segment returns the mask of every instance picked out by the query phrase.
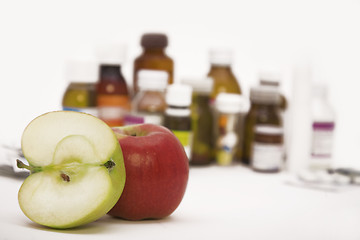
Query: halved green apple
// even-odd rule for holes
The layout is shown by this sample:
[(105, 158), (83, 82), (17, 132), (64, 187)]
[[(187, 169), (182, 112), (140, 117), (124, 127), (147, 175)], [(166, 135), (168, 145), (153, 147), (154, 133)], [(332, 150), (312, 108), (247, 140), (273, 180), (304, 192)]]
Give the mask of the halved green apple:
[(30, 170), (32, 174), (23, 182), (18, 195), (19, 204), (26, 217), (39, 224), (55, 228), (71, 228), (94, 221), (107, 213), (115, 204), (121, 195), (125, 182), (125, 170), (123, 157), (119, 143), (111, 128), (97, 118), (84, 113), (65, 111), (47, 113), (36, 118), (27, 126), (22, 135), (22, 152), (29, 163), (29, 167), (18, 161), (18, 167), (24, 167)]

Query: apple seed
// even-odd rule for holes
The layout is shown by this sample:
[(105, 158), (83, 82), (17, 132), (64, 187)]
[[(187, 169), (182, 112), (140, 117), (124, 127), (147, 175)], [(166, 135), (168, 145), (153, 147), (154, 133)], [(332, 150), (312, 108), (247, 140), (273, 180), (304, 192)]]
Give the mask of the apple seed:
[(60, 174), (60, 175), (63, 180), (67, 182), (70, 182), (70, 178), (67, 174), (63, 173)]

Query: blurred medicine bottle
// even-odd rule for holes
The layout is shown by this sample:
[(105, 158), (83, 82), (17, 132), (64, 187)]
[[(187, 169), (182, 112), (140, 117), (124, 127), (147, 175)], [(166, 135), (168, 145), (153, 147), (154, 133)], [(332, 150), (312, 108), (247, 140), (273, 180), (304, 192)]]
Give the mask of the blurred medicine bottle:
[(283, 128), (283, 122), (280, 107), (279, 108), (280, 100), (280, 95), (276, 88), (265, 86), (251, 87), (250, 96), (251, 106), (249, 111), (245, 118), (244, 137), (244, 148), (242, 162), (247, 165), (251, 164), (251, 166), (254, 170), (264, 172), (274, 172), (278, 171), (282, 168), (284, 159), (283, 136), (282, 138)]
[(188, 78), (190, 79), (185, 79), (181, 82), (191, 86), (193, 90), (192, 96), (191, 111), (191, 126), (193, 134), (191, 151), (190, 162), (191, 165), (208, 165), (214, 161), (214, 151), (213, 140), (214, 136), (213, 125), (214, 125), (213, 114), (210, 107), (210, 94), (212, 90), (213, 83), (212, 79), (199, 79), (199, 80)]
[(179, 140), (183, 146), (186, 153), (190, 160), (191, 154), (192, 137), (191, 118), (191, 111), (190, 109), (192, 93), (192, 89), (189, 85), (181, 84), (172, 84), (167, 87), (166, 98), (167, 108), (165, 112), (164, 126), (170, 129)]
[(259, 82), (261, 86), (266, 86), (273, 87), (279, 91), (280, 97), (280, 101), (279, 106), (282, 111), (285, 111), (287, 108), (288, 102), (285, 96), (280, 91), (280, 84), (281, 78), (280, 74), (274, 71), (265, 70), (261, 70), (259, 74)]
[(139, 91), (133, 100), (132, 105), (132, 114), (125, 116), (125, 125), (148, 123), (159, 125), (163, 125), (164, 115), (167, 106), (165, 98), (165, 92), (167, 85), (168, 73), (164, 71), (154, 70), (140, 70), (138, 73), (138, 83)]
[(236, 153), (240, 151), (241, 153), (242, 143), (242, 135), (244, 115), (246, 111), (248, 105), (248, 100), (243, 96), (239, 94), (221, 93), (216, 97), (215, 106), (216, 111), (215, 118), (217, 128), (215, 132), (216, 142), (216, 161), (218, 165), (229, 165), (233, 163), (236, 158)]
[(96, 105), (96, 92), (97, 70), (97, 66), (95, 61), (74, 60), (67, 62), (66, 71), (66, 78), (70, 81), (65, 92), (63, 96), (62, 103), (62, 110), (84, 112), (93, 115), (97, 117), (98, 115)]
[(174, 63), (172, 59), (166, 54), (165, 50), (168, 45), (168, 39), (165, 34), (155, 33), (146, 33), (141, 38), (141, 44), (143, 51), (140, 56), (135, 59), (134, 64), (133, 80), (134, 92), (135, 96), (139, 90), (138, 81), (138, 72), (143, 69), (147, 69), (160, 70), (166, 71), (168, 73), (168, 77), (167, 81), (169, 85), (173, 83), (173, 79)]
[(105, 45), (99, 47), (97, 50), (97, 55), (99, 62), (99, 80), (97, 86), (97, 102), (99, 117), (101, 119), (111, 127), (124, 125), (124, 117), (126, 113), (130, 111), (131, 105), (126, 82), (122, 74), (121, 65), (124, 61), (125, 47), (122, 45)]
[(231, 68), (232, 60), (232, 52), (227, 49), (211, 49), (209, 53), (209, 58), (211, 66), (207, 76), (212, 78), (214, 82), (213, 89), (210, 96), (213, 104), (217, 95), (222, 92), (228, 93), (232, 93), (241, 94), (241, 89), (237, 80), (233, 73)]
[(335, 114), (333, 108), (330, 104), (327, 97), (328, 93), (327, 85), (318, 83), (313, 86), (312, 90), (312, 94), (311, 111), (312, 112), (311, 153), (309, 166), (310, 170), (325, 170), (331, 167), (332, 163), (332, 154), (334, 137), (335, 123)]

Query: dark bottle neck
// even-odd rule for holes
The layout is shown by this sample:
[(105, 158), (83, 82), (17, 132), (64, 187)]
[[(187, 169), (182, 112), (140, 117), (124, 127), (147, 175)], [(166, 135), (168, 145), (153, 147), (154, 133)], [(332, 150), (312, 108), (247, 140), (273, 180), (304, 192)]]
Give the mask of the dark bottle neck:
[(232, 68), (231, 70), (231, 65), (223, 65), (211, 64), (211, 70), (216, 71), (230, 71), (231, 73)]
[(123, 78), (121, 71), (121, 66), (119, 65), (113, 65), (101, 64), (100, 67), (100, 72), (99, 74), (100, 80), (120, 81), (124, 79)]
[(143, 48), (143, 53), (145, 54), (149, 54), (164, 55), (165, 53), (165, 48)]

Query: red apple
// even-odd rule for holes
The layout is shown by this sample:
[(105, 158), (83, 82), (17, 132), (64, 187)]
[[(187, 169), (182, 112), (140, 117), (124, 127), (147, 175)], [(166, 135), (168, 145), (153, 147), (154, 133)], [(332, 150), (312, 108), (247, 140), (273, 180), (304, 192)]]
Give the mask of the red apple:
[(164, 127), (151, 124), (141, 124), (122, 127), (112, 128), (118, 139), (123, 152), (126, 172), (126, 180), (123, 192), (119, 200), (109, 213), (110, 215), (130, 220), (153, 219), (158, 219), (168, 216), (175, 211), (181, 202), (185, 192), (188, 180), (189, 172), (189, 165), (187, 156), (181, 143), (171, 131)]

